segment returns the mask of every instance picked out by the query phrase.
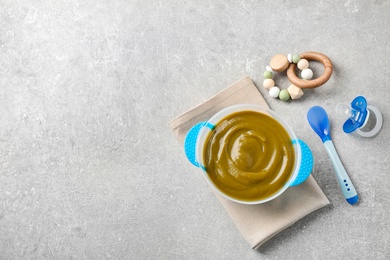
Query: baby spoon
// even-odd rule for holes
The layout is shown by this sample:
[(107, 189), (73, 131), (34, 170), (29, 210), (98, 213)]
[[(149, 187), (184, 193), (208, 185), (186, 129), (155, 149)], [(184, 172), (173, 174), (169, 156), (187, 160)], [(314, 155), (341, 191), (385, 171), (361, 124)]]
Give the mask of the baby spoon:
[(326, 111), (322, 107), (318, 106), (314, 106), (308, 111), (307, 116), (308, 121), (313, 130), (314, 130), (321, 139), (324, 145), (331, 160), (337, 176), (342, 191), (348, 203), (353, 204), (357, 203), (359, 198), (355, 189), (349, 177), (342, 164), (333, 144), (330, 134), (329, 120)]

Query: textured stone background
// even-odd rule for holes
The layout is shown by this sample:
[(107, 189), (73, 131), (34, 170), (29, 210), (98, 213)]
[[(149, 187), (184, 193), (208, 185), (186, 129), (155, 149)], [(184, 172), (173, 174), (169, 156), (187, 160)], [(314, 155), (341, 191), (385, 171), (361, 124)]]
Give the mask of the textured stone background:
[[(390, 259), (390, 196), (389, 183), (390, 153), (389, 111), (390, 1), (304, 1), (213, 1), (209, 4), (198, 0), (176, 1), (7, 1), (0, 1), (0, 259), (291, 259)], [(252, 250), (237, 231), (231, 220), (196, 169), (185, 158), (183, 150), (166, 125), (172, 118), (193, 107), (247, 74), (253, 79), (272, 108), (286, 119), (298, 135), (312, 147), (316, 164), (313, 175), (332, 203), (295, 224), (264, 245), (259, 251)], [(261, 85), (261, 74), (271, 57), (278, 53), (298, 53), (312, 50), (326, 53), (333, 61), (335, 71), (330, 81), (323, 87), (307, 91), (302, 99), (286, 103), (271, 99)], [(306, 112), (313, 105), (322, 105), (329, 113), (335, 146), (361, 197), (359, 205), (351, 206), (346, 203), (340, 191), (329, 159), (323, 146), (306, 121)], [(342, 133), (343, 120), (335, 114), (335, 105), (349, 102), (358, 95), (363, 95), (383, 112), (384, 124), (381, 133), (375, 138), (365, 139)], [(317, 77), (322, 67), (314, 64)], [(287, 88), (287, 81), (279, 82)]]

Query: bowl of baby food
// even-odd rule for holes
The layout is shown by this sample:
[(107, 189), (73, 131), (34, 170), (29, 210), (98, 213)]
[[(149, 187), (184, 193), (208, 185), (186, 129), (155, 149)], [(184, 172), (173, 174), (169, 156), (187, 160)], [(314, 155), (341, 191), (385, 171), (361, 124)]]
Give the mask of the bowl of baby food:
[(193, 164), (201, 169), (203, 175), (210, 186), (227, 199), (238, 203), (249, 204), (265, 203), (277, 197), (290, 187), (302, 183), (308, 176), (312, 170), (313, 160), (310, 150), (305, 143), (298, 139), (290, 126), (276, 113), (263, 107), (252, 104), (240, 104), (225, 108), (214, 115), (206, 122), (201, 122), (194, 126), (188, 133), (185, 140), (185, 150), (187, 157)]

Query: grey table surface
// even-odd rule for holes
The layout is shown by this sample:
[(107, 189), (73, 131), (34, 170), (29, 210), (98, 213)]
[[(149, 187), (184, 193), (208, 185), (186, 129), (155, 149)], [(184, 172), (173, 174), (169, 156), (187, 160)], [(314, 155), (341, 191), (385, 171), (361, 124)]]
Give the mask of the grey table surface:
[[(0, 259), (390, 259), (390, 207), (389, 173), (390, 163), (389, 100), (390, 68), (389, 1), (303, 1), (201, 1), (197, 0), (175, 1), (2, 1), (0, 8)], [(183, 149), (166, 124), (173, 118), (212, 96), (234, 82), (247, 75), (251, 77), (270, 106), (290, 124), (298, 136), (309, 144), (315, 156), (314, 178), (331, 202), (330, 206), (315, 212), (286, 229), (257, 250), (252, 250), (237, 229), (198, 171), (186, 160)], [(329, 55), (334, 65), (333, 77), (322, 87), (307, 91), (300, 100), (284, 102), (270, 98), (262, 85), (262, 72), (272, 56), (278, 53), (299, 53), (305, 51), (318, 51)], [(323, 146), (306, 121), (306, 112), (313, 105), (322, 105), (330, 115), (332, 136), (337, 150), (362, 199), (353, 207), (344, 201), (330, 161)], [(369, 103), (381, 109), (384, 119), (382, 131), (375, 138), (367, 139), (342, 132), (343, 119), (336, 114), (335, 105), (342, 103), (348, 104), (356, 95), (364, 95)], [(313, 64), (316, 75), (321, 72), (321, 66)]]

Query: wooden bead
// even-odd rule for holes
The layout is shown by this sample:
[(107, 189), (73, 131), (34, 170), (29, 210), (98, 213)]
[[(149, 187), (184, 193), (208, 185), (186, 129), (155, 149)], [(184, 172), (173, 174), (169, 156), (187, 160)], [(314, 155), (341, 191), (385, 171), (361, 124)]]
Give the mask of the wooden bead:
[(272, 71), (280, 72), (286, 70), (290, 63), (289, 62), (286, 56), (282, 54), (277, 54), (272, 58), (270, 62), (270, 67), (274, 70)]
[(301, 88), (298, 87), (292, 84), (287, 88), (288, 93), (289, 92), (291, 99), (299, 99), (304, 93)]

